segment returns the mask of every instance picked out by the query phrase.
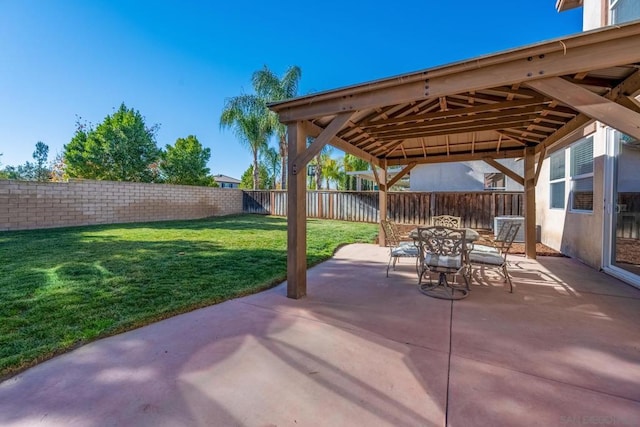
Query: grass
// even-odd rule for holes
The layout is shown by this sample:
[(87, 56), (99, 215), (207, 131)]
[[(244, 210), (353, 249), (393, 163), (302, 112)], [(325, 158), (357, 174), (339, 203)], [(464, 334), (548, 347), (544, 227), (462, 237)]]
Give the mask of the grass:
[[(287, 219), (252, 215), (241, 215), (202, 220), (102, 226), (11, 232), (0, 233), (0, 380), (48, 358), (93, 340), (135, 328), (171, 316), (265, 289), (286, 279)], [(377, 225), (323, 220), (308, 220), (307, 264), (312, 265), (331, 257), (340, 244), (355, 242), (372, 242), (377, 232)]]

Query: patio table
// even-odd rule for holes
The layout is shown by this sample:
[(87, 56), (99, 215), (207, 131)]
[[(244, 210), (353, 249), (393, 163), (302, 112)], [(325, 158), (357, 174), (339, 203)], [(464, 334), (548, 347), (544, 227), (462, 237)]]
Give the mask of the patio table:
[[(465, 232), (465, 237), (467, 241), (474, 242), (480, 239), (480, 235), (476, 230), (469, 228), (464, 228)], [(417, 228), (413, 229), (409, 232), (409, 237), (413, 239), (413, 240), (417, 240), (418, 238), (418, 229)]]

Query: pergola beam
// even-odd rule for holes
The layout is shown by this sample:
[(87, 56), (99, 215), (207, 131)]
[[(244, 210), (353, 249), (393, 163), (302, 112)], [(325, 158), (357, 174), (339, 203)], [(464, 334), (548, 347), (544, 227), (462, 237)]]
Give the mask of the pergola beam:
[(637, 139), (640, 139), (640, 114), (608, 99), (592, 92), (582, 87), (567, 81), (559, 77), (539, 80), (526, 83), (528, 86), (544, 94), (568, 105), (589, 117), (595, 119)]
[(389, 188), (394, 185), (414, 167), (415, 167), (417, 163), (416, 162), (412, 162), (405, 167), (400, 171), (388, 182), (387, 181), (386, 187)]
[(390, 126), (378, 127), (366, 127), (367, 133), (371, 135), (380, 135), (389, 133), (393, 133), (407, 129), (420, 129), (427, 130), (444, 125), (455, 128), (457, 124), (470, 123), (485, 123), (490, 124), (492, 119), (502, 119), (506, 117), (512, 117), (528, 115), (542, 111), (542, 107), (538, 105), (519, 108), (503, 109), (489, 112), (460, 115), (456, 117), (448, 117), (428, 120), (417, 123), (407, 123)]
[[(351, 154), (377, 166), (380, 166), (380, 160), (376, 157), (361, 149), (349, 143), (343, 139), (338, 137), (332, 137), (329, 143), (333, 146), (347, 153)], [(316, 137), (321, 134), (324, 129), (321, 127), (309, 121), (304, 121), (303, 126), (308, 135), (311, 136)]]
[(441, 111), (410, 115), (395, 118), (364, 122), (362, 126), (367, 128), (371, 127), (426, 120), (441, 119), (456, 117), (464, 115), (477, 114), (485, 112), (516, 108), (533, 106), (546, 104), (544, 98), (538, 96), (530, 98), (505, 102), (500, 102), (480, 105), (472, 107), (453, 109), (443, 112)]
[(498, 162), (494, 159), (490, 158), (484, 158), (483, 160), (488, 164), (509, 177), (510, 178), (520, 184), (524, 186), (525, 182), (523, 177), (519, 175), (515, 172)]
[(304, 152), (298, 154), (292, 163), (292, 173), (296, 174), (305, 169), (305, 168), (309, 161), (319, 153), (325, 145), (331, 141), (341, 129), (342, 129), (355, 113), (353, 112), (338, 114), (329, 124), (315, 139), (309, 147), (308, 146)]
[[(572, 119), (536, 146), (536, 151), (540, 152), (544, 150), (557, 150), (574, 141), (575, 137), (579, 131), (582, 131), (581, 137), (593, 131), (588, 130), (584, 131), (587, 127), (595, 122), (596, 120), (582, 113)], [(626, 99), (631, 102), (627, 97), (634, 95), (640, 88), (640, 70), (633, 73), (622, 82), (612, 89), (610, 93), (604, 96), (607, 100), (614, 100), (617, 102), (622, 99)], [(621, 105), (625, 105), (624, 101)]]
[(499, 159), (497, 158), (515, 158), (523, 156), (523, 148), (516, 148), (514, 149), (502, 150), (498, 152), (492, 150), (489, 152), (477, 152), (473, 154), (468, 153), (452, 154), (449, 155), (441, 154), (422, 157), (408, 157), (407, 159), (399, 158), (388, 158), (386, 163), (390, 166), (406, 165), (410, 163), (423, 164), (443, 163), (480, 160), (484, 160), (487, 158)]

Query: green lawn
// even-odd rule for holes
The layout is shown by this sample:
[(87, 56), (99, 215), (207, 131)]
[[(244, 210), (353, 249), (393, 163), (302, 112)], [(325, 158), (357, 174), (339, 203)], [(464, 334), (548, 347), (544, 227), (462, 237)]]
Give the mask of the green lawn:
[[(86, 342), (153, 322), (180, 313), (265, 289), (286, 279), (286, 218), (241, 215), (203, 220), (85, 227), (0, 233), (0, 379)], [(372, 242), (377, 232), (377, 226), (372, 224), (319, 220), (308, 220), (308, 264), (312, 265), (330, 257), (340, 244), (355, 242)]]

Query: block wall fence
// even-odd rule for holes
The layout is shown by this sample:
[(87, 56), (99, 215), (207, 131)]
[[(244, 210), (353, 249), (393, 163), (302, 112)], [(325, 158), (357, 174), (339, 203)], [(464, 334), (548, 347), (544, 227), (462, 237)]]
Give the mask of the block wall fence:
[(191, 219), (242, 213), (243, 209), (242, 190), (192, 186), (84, 180), (59, 183), (50, 183), (4, 180), (0, 180), (0, 231), (48, 228), (85, 225)]

